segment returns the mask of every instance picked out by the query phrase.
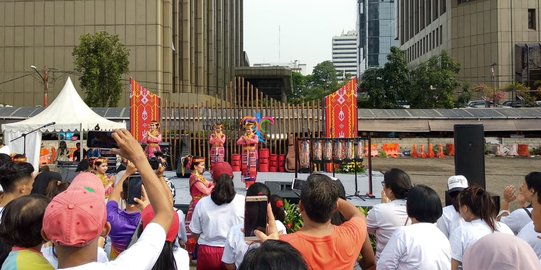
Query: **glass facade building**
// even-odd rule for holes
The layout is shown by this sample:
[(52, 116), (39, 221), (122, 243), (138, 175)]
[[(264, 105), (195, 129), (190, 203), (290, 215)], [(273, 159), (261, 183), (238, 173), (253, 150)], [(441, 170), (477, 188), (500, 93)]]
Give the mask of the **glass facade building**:
[(358, 46), (358, 62), (360, 69), (360, 76), (367, 68), (378, 67), (382, 67), (387, 61), (387, 56), (392, 46), (399, 46), (399, 42), (397, 39), (396, 14), (396, 5), (395, 0), (357, 0), (357, 12)]

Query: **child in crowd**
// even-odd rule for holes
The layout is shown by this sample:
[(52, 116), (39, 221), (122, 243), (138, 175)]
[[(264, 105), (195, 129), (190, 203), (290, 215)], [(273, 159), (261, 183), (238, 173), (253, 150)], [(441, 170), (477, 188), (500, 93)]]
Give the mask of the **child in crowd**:
[(11, 201), (4, 209), (0, 225), (0, 238), (2, 242), (12, 247), (11, 251), (3, 263), (2, 269), (54, 269), (40, 252), (42, 244), (45, 242), (41, 234), (43, 216), (49, 201), (47, 197), (37, 194), (27, 196), (23, 196)]

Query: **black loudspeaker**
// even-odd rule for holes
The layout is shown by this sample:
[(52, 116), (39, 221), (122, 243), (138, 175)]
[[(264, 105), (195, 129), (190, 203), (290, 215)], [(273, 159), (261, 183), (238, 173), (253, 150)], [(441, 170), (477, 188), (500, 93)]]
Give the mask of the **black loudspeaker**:
[(295, 191), (292, 190), (292, 181), (265, 181), (265, 185), (270, 189), (271, 194), (275, 194), (280, 196), (284, 199), (286, 199), (291, 203), (293, 203), (298, 204), (300, 199), (299, 194)]
[(454, 132), (455, 156), (454, 158), (455, 166), (455, 175), (464, 175), (468, 181), (469, 186), (478, 185), (485, 189), (486, 189), (485, 180), (485, 167), (484, 146), (485, 142), (484, 135), (484, 129), (483, 125), (454, 125)]

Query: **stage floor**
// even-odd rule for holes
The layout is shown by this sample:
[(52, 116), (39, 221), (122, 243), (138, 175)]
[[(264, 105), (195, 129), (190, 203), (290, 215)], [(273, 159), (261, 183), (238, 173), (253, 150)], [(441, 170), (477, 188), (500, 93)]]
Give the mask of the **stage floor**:
[[(380, 203), (383, 175), (380, 171), (373, 171), (372, 176), (373, 195), (375, 195), (375, 198), (365, 198), (364, 200), (356, 197), (352, 197), (348, 200), (356, 206), (366, 206), (370, 207), (376, 204)], [(177, 178), (174, 171), (168, 171), (164, 174), (174, 183), (176, 190), (176, 195), (175, 204), (188, 205), (191, 199), (188, 188), (189, 178)], [(257, 182), (276, 181), (284, 181), (291, 182), (296, 175), (293, 173), (267, 172), (259, 172), (257, 176)], [(347, 195), (351, 195), (355, 194), (355, 174), (340, 174), (338, 173), (334, 175), (343, 183)], [(364, 173), (357, 176), (359, 194), (365, 194), (369, 191), (368, 182), (368, 174)], [(234, 180), (235, 188), (238, 194), (245, 194), (246, 192), (244, 183), (241, 182), (241, 177), (240, 172), (234, 172)], [(298, 174), (298, 179), (306, 179), (309, 174)], [(202, 175), (207, 179), (211, 179), (210, 172), (206, 172)], [(332, 176), (332, 173), (324, 173), (330, 176)]]

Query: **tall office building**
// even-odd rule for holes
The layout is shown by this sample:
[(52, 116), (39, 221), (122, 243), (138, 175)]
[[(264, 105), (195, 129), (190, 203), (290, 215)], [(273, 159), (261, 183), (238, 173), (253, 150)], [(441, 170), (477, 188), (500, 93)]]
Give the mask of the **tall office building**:
[[(72, 52), (74, 47), (79, 44), (81, 34), (105, 31), (111, 34), (117, 34), (130, 51), (129, 75), (149, 89), (161, 95), (162, 99), (178, 102), (185, 102), (180, 93), (207, 94), (211, 96), (220, 96), (224, 88), (235, 75), (235, 66), (246, 66), (247, 59), (243, 50), (243, 0), (213, 0), (207, 1), (185, 0), (47, 0), (10, 0), (0, 2), (0, 103), (18, 106), (33, 106), (42, 104), (43, 96), (43, 82), (29, 66), (49, 67), (49, 102), (53, 99), (61, 89), (67, 75), (72, 76), (74, 81), (78, 86), (78, 76), (73, 74), (74, 67)], [(126, 90), (122, 94), (119, 106), (128, 106), (128, 78), (126, 77)]]
[(358, 38), (358, 55), (359, 75), (363, 73), (367, 68), (382, 67), (387, 61), (387, 56), (390, 52), (390, 48), (394, 46), (399, 46), (396, 31), (396, 5), (395, 0), (357, 0), (357, 26), (359, 35)]
[(398, 1), (398, 30), (401, 49), (406, 51), (407, 59), (410, 65), (414, 66), (445, 50), (460, 64), (461, 68), (458, 78), (472, 84), (485, 83), (499, 88), (516, 81), (531, 85), (537, 80), (541, 80), (541, 48), (539, 44), (541, 40), (541, 25), (538, 18), (541, 0), (414, 0), (412, 1)]
[(332, 39), (332, 61), (336, 69), (337, 73), (337, 77), (340, 81), (344, 79), (347, 73), (352, 76), (357, 76), (357, 31), (348, 31), (347, 33), (343, 33), (339, 36), (334, 36)]

